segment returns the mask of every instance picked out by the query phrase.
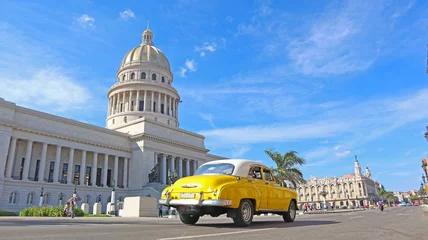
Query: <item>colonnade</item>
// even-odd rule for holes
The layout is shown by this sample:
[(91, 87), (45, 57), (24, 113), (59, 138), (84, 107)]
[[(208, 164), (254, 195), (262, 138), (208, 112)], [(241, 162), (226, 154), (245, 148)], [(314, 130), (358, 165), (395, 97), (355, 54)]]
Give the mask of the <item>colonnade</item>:
[[(108, 180), (109, 166), (108, 162), (111, 155), (114, 158), (113, 163), (113, 178), (115, 187), (128, 188), (128, 163), (130, 159), (122, 156), (113, 155), (106, 153), (102, 153), (53, 144), (29, 139), (24, 139), (12, 136), (6, 166), (5, 177), (18, 180), (57, 183), (83, 185), (108, 187), (113, 185), (112, 183), (108, 184), (111, 178)], [(18, 161), (17, 150), (17, 141), (26, 141), (26, 146), (25, 157)], [(56, 146), (55, 160), (47, 164), (47, 154), (49, 145)], [(36, 159), (36, 161), (32, 162), (34, 156), (33, 149), (35, 143), (42, 144), (42, 149), (40, 159)], [(63, 161), (61, 174), (60, 175), (61, 154), (64, 149), (68, 149), (68, 161)], [(30, 177), (30, 165), (36, 164), (34, 173), (34, 177)], [(121, 181), (123, 185), (118, 185), (118, 180), (119, 170), (123, 171)], [(103, 158), (102, 167), (98, 168), (98, 159), (101, 155)], [(75, 159), (74, 155), (77, 151), (81, 151), (81, 159)], [(90, 153), (92, 156), (92, 162), (90, 165), (87, 157)], [(18, 174), (16, 170), (16, 163), (21, 165), (19, 172)], [(119, 162), (123, 160), (123, 167), (119, 169)], [(46, 179), (46, 167), (49, 166), (49, 170)]]
[(163, 153), (155, 153), (155, 165), (159, 164), (160, 174), (160, 182), (163, 184), (168, 184), (167, 177), (170, 170), (177, 173), (177, 177), (180, 178), (193, 175), (196, 171), (198, 167), (198, 160), (190, 159)]
[(108, 116), (115, 114), (125, 112), (152, 112), (164, 114), (172, 117), (177, 118), (178, 114), (176, 110), (177, 110), (179, 99), (164, 93), (146, 90), (127, 90), (129, 91), (124, 91), (114, 94), (109, 97)]

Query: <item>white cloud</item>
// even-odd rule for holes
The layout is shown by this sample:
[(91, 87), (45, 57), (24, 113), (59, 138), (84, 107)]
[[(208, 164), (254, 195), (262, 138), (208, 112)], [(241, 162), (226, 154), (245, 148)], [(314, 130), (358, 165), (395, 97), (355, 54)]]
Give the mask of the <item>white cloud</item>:
[(49, 68), (40, 70), (28, 78), (8, 78), (0, 77), (0, 96), (3, 96), (5, 99), (30, 108), (43, 109), (48, 109), (55, 112), (64, 112), (79, 109), (83, 109), (89, 102), (91, 95), (88, 89), (84, 87), (71, 78), (63, 74), (60, 69)]
[(200, 114), (201, 118), (209, 122), (212, 127), (215, 128), (216, 128), (216, 127), (213, 121), (213, 115), (211, 114), (206, 114), (200, 113), (199, 116)]
[(185, 67), (192, 72), (195, 72), (197, 69), (196, 62), (192, 59), (193, 60), (189, 60), (187, 59), (185, 63)]
[(339, 152), (335, 153), (336, 156), (341, 157), (345, 157), (349, 155), (350, 153), (350, 152), (348, 149), (347, 151)]
[(338, 150), (339, 150), (341, 146), (339, 145), (338, 145), (333, 148), (333, 149), (337, 151)]
[(182, 67), (181, 66), (179, 74), (180, 76), (185, 78), (186, 76), (187, 69)]
[(95, 18), (90, 16), (86, 14), (84, 14), (77, 19), (77, 20), (82, 27), (86, 29), (87, 28), (95, 28)]
[(260, 0), (262, 1), (258, 1), (260, 2), (259, 13), (260, 16), (267, 16), (271, 14), (273, 10), (270, 6), (271, 5), (271, 1), (269, 0)]
[(212, 53), (216, 51), (217, 46), (215, 42), (210, 43), (206, 42), (203, 42), (205, 43), (201, 46), (197, 46), (195, 47), (195, 51), (200, 52), (200, 56), (202, 57), (205, 56), (206, 53), (204, 52), (210, 52)]
[(324, 140), (319, 143), (321, 144), (328, 144), (330, 142), (328, 140)]
[(328, 148), (325, 147), (321, 148), (314, 149), (308, 152), (304, 153), (305, 158), (309, 159), (307, 160), (314, 159), (322, 158), (328, 155), (332, 151)]
[(124, 10), (125, 11), (118, 13), (120, 14), (120, 18), (124, 20), (127, 20), (135, 18), (135, 16), (134, 12), (130, 9), (128, 9)]
[(239, 146), (234, 146), (232, 150), (232, 158), (241, 158), (246, 153), (251, 150), (251, 148), (247, 146), (243, 146), (237, 147)]

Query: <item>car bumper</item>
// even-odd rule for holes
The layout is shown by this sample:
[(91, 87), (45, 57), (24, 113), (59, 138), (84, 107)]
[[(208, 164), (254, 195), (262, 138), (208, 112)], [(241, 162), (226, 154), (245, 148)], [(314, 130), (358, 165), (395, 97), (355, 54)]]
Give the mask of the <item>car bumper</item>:
[(169, 200), (165, 199), (161, 199), (157, 202), (161, 205), (174, 206), (181, 206), (185, 205), (192, 206), (222, 206), (226, 207), (232, 205), (232, 201), (230, 200), (204, 200), (184, 199), (177, 199)]

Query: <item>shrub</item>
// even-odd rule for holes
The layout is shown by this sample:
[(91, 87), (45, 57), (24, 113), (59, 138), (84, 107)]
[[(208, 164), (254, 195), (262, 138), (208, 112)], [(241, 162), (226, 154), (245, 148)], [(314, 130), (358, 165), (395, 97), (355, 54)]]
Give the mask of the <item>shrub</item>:
[(16, 214), (13, 212), (12, 212), (5, 210), (0, 210), (0, 216), (17, 216), (17, 214)]
[[(62, 206), (52, 206), (50, 207), (44, 206), (42, 207), (31, 207), (21, 210), (19, 216), (24, 216), (51, 217), (62, 217), (63, 215), (63, 211), (64, 207)], [(75, 208), (74, 211), (76, 217), (83, 217), (84, 215), (84, 211), (78, 208)]]

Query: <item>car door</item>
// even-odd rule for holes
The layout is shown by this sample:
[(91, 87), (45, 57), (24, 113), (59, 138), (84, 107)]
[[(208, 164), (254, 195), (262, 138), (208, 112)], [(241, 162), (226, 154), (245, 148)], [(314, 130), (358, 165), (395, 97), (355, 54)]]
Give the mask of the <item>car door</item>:
[(251, 166), (250, 168), (248, 180), (249, 178), (249, 180), (257, 190), (260, 196), (260, 199), (259, 210), (264, 210), (268, 209), (268, 202), (269, 198), (268, 193), (268, 187), (263, 179), (262, 172), (262, 168), (259, 166)]
[(281, 209), (278, 203), (279, 198), (278, 194), (280, 193), (276, 190), (275, 182), (276, 183), (272, 173), (271, 174), (271, 170), (267, 168), (263, 168), (263, 177), (264, 183), (267, 189), (268, 201), (268, 206), (267, 206), (269, 210), (279, 210)]

